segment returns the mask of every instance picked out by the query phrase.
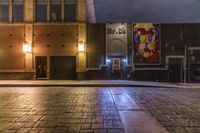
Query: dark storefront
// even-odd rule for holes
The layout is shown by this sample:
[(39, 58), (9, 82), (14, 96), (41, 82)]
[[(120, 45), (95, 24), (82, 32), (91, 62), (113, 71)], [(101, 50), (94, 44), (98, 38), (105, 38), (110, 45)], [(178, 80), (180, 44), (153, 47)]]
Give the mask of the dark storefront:
[[(157, 53), (154, 52), (153, 56), (144, 55), (149, 58), (142, 59), (141, 56), (137, 56), (142, 52), (137, 53), (137, 39), (135, 42), (135, 32), (140, 28), (134, 29), (134, 25), (138, 24), (125, 24), (113, 23), (111, 24), (88, 24), (88, 31), (87, 58), (87, 73), (89, 79), (126, 79), (148, 81), (190, 82), (199, 82), (199, 68), (200, 66), (198, 56), (200, 49), (200, 41), (198, 37), (200, 34), (200, 24), (154, 24), (155, 30), (155, 34), (154, 38), (157, 46)], [(152, 34), (150, 28), (143, 33), (150, 35)], [(154, 45), (148, 47), (153, 49)], [(149, 49), (144, 48), (145, 51)]]

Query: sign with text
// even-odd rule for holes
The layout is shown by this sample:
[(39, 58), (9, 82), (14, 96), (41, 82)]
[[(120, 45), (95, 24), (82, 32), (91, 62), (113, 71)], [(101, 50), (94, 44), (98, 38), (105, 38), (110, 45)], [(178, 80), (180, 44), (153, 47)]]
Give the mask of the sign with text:
[(115, 23), (111, 24), (109, 23), (107, 24), (106, 25), (106, 55), (109, 56), (126, 56), (127, 54), (127, 24)]

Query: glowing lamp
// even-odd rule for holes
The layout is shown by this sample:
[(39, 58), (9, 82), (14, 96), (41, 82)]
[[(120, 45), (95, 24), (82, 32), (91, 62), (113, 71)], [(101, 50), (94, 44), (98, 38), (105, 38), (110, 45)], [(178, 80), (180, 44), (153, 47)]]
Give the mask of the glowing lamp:
[(29, 42), (24, 42), (23, 44), (23, 48), (22, 49), (24, 53), (31, 53), (32, 51), (31, 44), (27, 43)]
[(123, 62), (126, 63), (127, 63), (127, 59), (123, 59)]
[(112, 61), (110, 59), (106, 59), (106, 62), (109, 63)]
[(79, 41), (78, 46), (78, 52), (85, 52), (86, 51), (85, 44), (83, 41)]

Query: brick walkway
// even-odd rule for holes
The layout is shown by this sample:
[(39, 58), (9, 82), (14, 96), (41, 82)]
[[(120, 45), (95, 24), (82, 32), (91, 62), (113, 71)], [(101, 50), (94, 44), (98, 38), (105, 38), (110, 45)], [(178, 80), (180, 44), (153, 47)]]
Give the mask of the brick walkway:
[[(147, 117), (150, 121), (146, 121), (147, 125), (155, 118), (165, 129), (171, 133), (200, 133), (200, 90), (196, 89), (154, 88), (102, 88), (88, 87), (86, 88), (74, 87), (69, 88), (65, 87), (50, 87), (48, 88), (0, 88), (0, 132), (47, 132), (88, 133), (122, 133), (127, 132), (133, 133), (134, 125), (127, 127), (126, 124), (126, 118), (122, 123), (123, 111), (134, 113), (142, 114), (137, 112), (149, 112), (153, 117)], [(153, 124), (159, 128), (159, 125)], [(139, 133), (140, 129), (137, 129)]]
[(158, 122), (163, 126), (171, 133), (200, 133), (200, 89), (174, 89), (176, 88), (158, 89), (141, 88), (139, 89), (131, 89), (130, 91), (132, 95), (132, 97), (136, 97), (140, 103), (144, 105), (145, 107)]
[(17, 89), (11, 88), (7, 88), (5, 89), (0, 89), (0, 131), (9, 132), (43, 132), (47, 133), (52, 132), (59, 132), (57, 133), (65, 132), (74, 133), (79, 132), (83, 133), (98, 132), (123, 133), (123, 129), (121, 121), (112, 98), (108, 89), (83, 88), (21, 88)]

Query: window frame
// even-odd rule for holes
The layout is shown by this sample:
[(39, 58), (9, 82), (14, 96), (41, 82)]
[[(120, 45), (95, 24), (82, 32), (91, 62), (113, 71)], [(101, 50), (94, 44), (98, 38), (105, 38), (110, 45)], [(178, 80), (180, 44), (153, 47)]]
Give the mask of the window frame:
[[(75, 5), (75, 20), (71, 20), (73, 21), (65, 19), (65, 5), (70, 5), (70, 4), (65, 4), (68, 2), (65, 2), (65, 0), (64, 1), (64, 22), (77, 22), (78, 18), (77, 19), (78, 15), (77, 12), (78, 14), (78, 0), (69, 0), (68, 3), (74, 3), (73, 2), (76, 4), (72, 4), (71, 5)], [(67, 10), (67, 9), (66, 8), (66, 10)]]
[(43, 22), (38, 22), (37, 19), (37, 0), (34, 0), (34, 2), (33, 6), (34, 4), (33, 11), (34, 9), (33, 13), (34, 11), (34, 15), (33, 17), (35, 18), (33, 18), (34, 22), (39, 23), (46, 23), (44, 22), (49, 23), (63, 23), (61, 22), (68, 23), (74, 23), (78, 21), (78, 0), (70, 0), (68, 1), (73, 1), (76, 3), (73, 5), (77, 6), (75, 8), (76, 13), (75, 14), (75, 20), (71, 21), (65, 19), (65, 0), (60, 0), (61, 10), (60, 18), (59, 19), (61, 20), (57, 21), (53, 21), (51, 17), (51, 10), (52, 12), (51, 7), (52, 3), (51, 5), (51, 0), (46, 0), (47, 4), (47, 21)]
[[(49, 22), (48, 15), (49, 15), (48, 11), (49, 13), (49, 8), (48, 10), (49, 6), (49, 0), (46, 0), (46, 4), (43, 4), (47, 6), (46, 9), (46, 21), (41, 21), (43, 22), (37, 21), (37, 0), (34, 0), (34, 4), (32, 5), (34, 5), (33, 10), (34, 15), (33, 18), (34, 16), (33, 20), (34, 22), (39, 23), (44, 23)], [(41, 5), (42, 5), (42, 4), (41, 3)]]
[[(6, 23), (10, 22), (10, 16), (9, 18), (10, 14), (9, 11), (10, 11), (9, 7), (10, 9), (10, 4), (9, 0), (6, 1), (8, 2), (3, 3), (5, 2), (1, 2), (0, 5), (2, 6), (3, 5), (7, 5), (8, 7), (7, 6), (8, 10), (8, 15), (7, 13), (8, 17), (7, 15), (7, 20), (5, 21), (2, 20), (4, 19), (0, 20), (0, 23)], [(1, 18), (1, 14), (3, 16), (1, 13), (0, 16)]]
[[(11, 3), (9, 3), (11, 6), (11, 10), (9, 10), (9, 16), (11, 13), (11, 17), (12, 16), (10, 21), (14, 23), (24, 23), (25, 21), (25, 14), (26, 16), (25, 12), (26, 14), (25, 10), (26, 12), (25, 8), (26, 4), (25, 6), (25, 0), (22, 0), (22, 5), (23, 9), (22, 7), (23, 12), (23, 16), (21, 17), (23, 17), (22, 21), (14, 21), (13, 17), (14, 19), (13, 15), (14, 17), (13, 13), (14, 15), (13, 10), (13, 5), (18, 5), (17, 4), (13, 4), (15, 3), (13, 1), (15, 0), (11, 0)], [(19, 5), (20, 5), (20, 4), (19, 3)]]
[(57, 21), (52, 20), (52, 13), (51, 15), (52, 11), (52, 5), (53, 5), (51, 1), (53, 0), (50, 0), (49, 5), (49, 10), (50, 8), (49, 13), (49, 22), (51, 22), (55, 23), (62, 22), (62, 11), (63, 5), (62, 7), (63, 3), (63, 0), (60, 0), (60, 3), (54, 3), (54, 5), (60, 5), (60, 18), (59, 19), (61, 20), (55, 20)]

